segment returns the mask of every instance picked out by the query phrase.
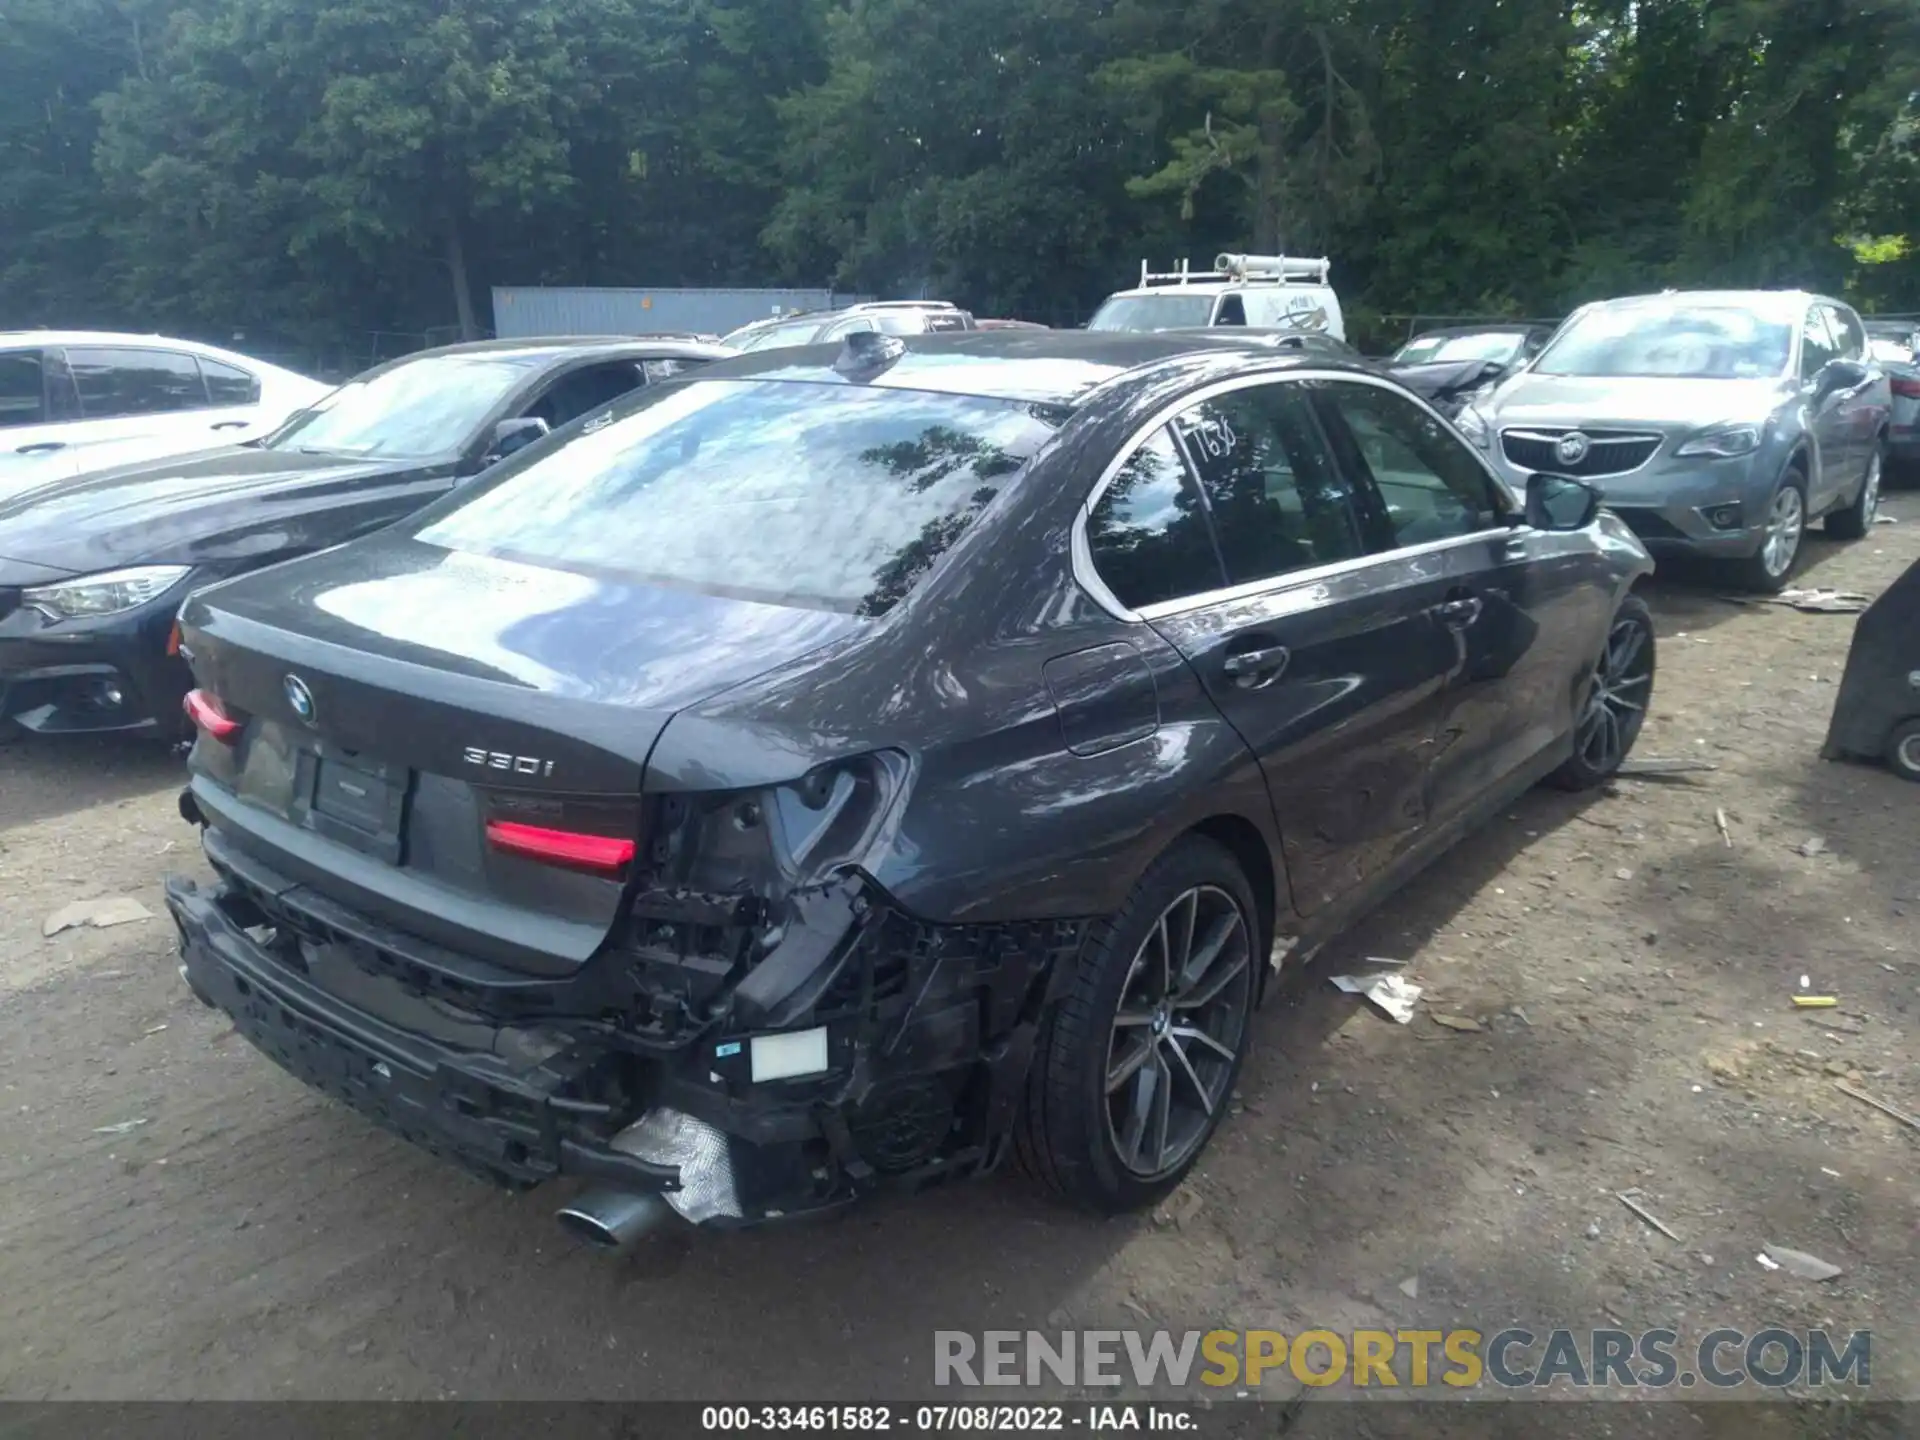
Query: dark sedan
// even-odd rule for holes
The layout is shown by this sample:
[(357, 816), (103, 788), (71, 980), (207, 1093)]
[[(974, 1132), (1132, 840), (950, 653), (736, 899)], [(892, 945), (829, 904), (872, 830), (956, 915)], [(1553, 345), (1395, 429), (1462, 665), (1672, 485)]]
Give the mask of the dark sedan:
[(429, 351), (378, 367), (352, 380), (260, 441), (44, 483), (0, 498), (0, 734), (111, 731), (177, 736), (186, 732), (180, 706), (190, 680), (177, 652), (172, 622), (185, 594), (199, 585), (349, 540), (408, 515), (512, 452), (638, 388), (732, 353), (717, 346), (666, 340), (553, 339), (479, 343)]
[(617, 1245), (671, 1216), (724, 1226), (825, 1209), (878, 1186), (977, 1172), (1016, 1152), (1045, 1187), (1105, 1211), (1149, 1205), (1181, 1179), (1225, 1113), (1278, 934), (1309, 951), (1534, 783), (1602, 784), (1634, 743), (1653, 685), (1653, 629), (1632, 585), (1652, 568), (1644, 550), (1580, 481), (1536, 477), (1523, 504), (1432, 410), (1368, 367), (1232, 339), (1057, 332), (891, 339), (743, 357), (615, 408), (612, 422), (521, 458), (407, 523), (338, 550), (197, 592), (182, 614), (200, 730), (184, 799), (217, 880), (168, 882), (189, 986), (289, 1071), (416, 1141), (512, 1187), (570, 1174), (599, 1182), (562, 1214), (576, 1234)]
[(1408, 341), (1383, 363), (1392, 375), (1452, 418), (1477, 391), (1524, 365), (1540, 352), (1554, 331), (1551, 325), (1520, 323), (1452, 327), (1428, 331)]

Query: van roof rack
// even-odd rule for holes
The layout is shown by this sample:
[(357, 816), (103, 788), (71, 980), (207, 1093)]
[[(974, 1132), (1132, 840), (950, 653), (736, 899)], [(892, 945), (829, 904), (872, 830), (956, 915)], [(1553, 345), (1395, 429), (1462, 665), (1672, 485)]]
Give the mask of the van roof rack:
[(1215, 256), (1213, 270), (1197, 271), (1192, 269), (1190, 261), (1183, 259), (1178, 270), (1153, 272), (1148, 261), (1142, 260), (1140, 288), (1201, 283), (1287, 284), (1292, 283), (1326, 284), (1330, 275), (1330, 261), (1324, 257), (1311, 258), (1280, 255), (1254, 255), (1223, 252)]

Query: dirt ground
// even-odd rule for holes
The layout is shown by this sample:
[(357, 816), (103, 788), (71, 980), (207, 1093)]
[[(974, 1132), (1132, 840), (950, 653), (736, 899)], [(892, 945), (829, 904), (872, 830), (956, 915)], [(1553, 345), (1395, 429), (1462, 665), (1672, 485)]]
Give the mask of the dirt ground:
[[(577, 1249), (552, 1223), (553, 1191), (510, 1198), (444, 1168), (285, 1077), (186, 994), (158, 895), (163, 873), (202, 870), (192, 832), (176, 816), (177, 760), (120, 744), (29, 744), (0, 759), (0, 1395), (15, 1398), (906, 1398), (929, 1387), (935, 1329), (1421, 1327), (1872, 1327), (1875, 1393), (1920, 1399), (1920, 1137), (1835, 1088), (1842, 1077), (1910, 1111), (1920, 1111), (1920, 790), (1881, 772), (1817, 759), (1853, 620), (1723, 601), (1707, 584), (1665, 580), (1654, 589), (1662, 640), (1659, 692), (1640, 754), (1708, 760), (1716, 770), (1582, 797), (1535, 793), (1268, 999), (1236, 1112), (1188, 1186), (1159, 1216), (1097, 1223), (1037, 1200), (1014, 1175), (868, 1206), (828, 1224), (731, 1236), (670, 1234), (617, 1261)], [(1920, 553), (1920, 493), (1890, 498), (1897, 523), (1848, 548), (1815, 541), (1806, 582), (1877, 591)], [(1426, 991), (1415, 1023), (1401, 1028), (1333, 990), (1326, 978), (1367, 955), (1400, 958)], [(42, 920), (69, 900), (136, 896), (154, 919), (42, 938)], [(1824, 1285), (1762, 1268), (1762, 1246), (1796, 1246), (1845, 1267)], [(1627, 1188), (1681, 1240), (1659, 1235), (1614, 1197)], [(1838, 1009), (1796, 1011), (1802, 975)], [(1444, 1027), (1434, 1014), (1476, 1019), (1479, 1032)]]

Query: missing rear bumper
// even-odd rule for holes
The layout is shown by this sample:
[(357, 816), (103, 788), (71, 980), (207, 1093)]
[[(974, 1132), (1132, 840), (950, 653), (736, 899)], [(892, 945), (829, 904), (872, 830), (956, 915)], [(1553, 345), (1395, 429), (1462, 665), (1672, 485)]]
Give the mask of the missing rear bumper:
[(247, 889), (170, 879), (167, 889), (188, 985), (282, 1068), (411, 1142), (497, 1184), (523, 1189), (560, 1176), (577, 1176), (629, 1195), (657, 1194), (695, 1224), (742, 1225), (836, 1207), (881, 1184), (919, 1184), (992, 1166), (1005, 1145), (1053, 960), (1078, 944), (1078, 926), (921, 928), (870, 904), (835, 944), (866, 948), (836, 971), (843, 981), (807, 1007), (778, 1004), (780, 1030), (731, 1031), (726, 1019), (667, 1051), (623, 1029), (616, 1014), (565, 1019), (529, 1004), (524, 984), (507, 1019), (473, 991), (455, 1002), (393, 974), (352, 942), (317, 944), (286, 929), (295, 912), (267, 913)]

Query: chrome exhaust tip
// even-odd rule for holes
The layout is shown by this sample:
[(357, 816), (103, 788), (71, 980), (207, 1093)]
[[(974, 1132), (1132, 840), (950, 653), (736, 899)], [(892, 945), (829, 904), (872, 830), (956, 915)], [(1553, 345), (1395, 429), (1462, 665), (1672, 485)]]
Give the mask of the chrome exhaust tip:
[(577, 1239), (595, 1248), (611, 1251), (627, 1249), (657, 1228), (675, 1212), (659, 1195), (636, 1194), (604, 1189), (595, 1189), (583, 1193), (575, 1201), (559, 1210), (556, 1217), (562, 1228)]

